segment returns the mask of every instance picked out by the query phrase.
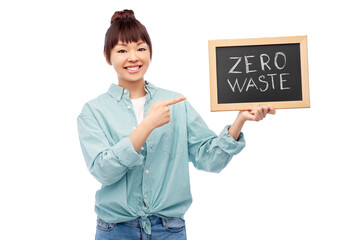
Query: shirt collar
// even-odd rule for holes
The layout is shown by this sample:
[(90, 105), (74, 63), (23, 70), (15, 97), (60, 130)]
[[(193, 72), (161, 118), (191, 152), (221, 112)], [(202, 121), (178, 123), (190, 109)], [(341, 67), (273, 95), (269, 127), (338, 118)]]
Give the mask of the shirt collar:
[(147, 81), (145, 81), (145, 91), (149, 94), (150, 98), (153, 98), (154, 94), (155, 95), (157, 88), (152, 84)]
[[(110, 95), (118, 101), (120, 101), (122, 98), (125, 90), (128, 91), (128, 90), (120, 86), (113, 83), (109, 88), (108, 90), (108, 94)], [(152, 84), (146, 81), (145, 82), (145, 90), (148, 95), (149, 93), (150, 99), (151, 97), (152, 99), (156, 92), (156, 87)]]

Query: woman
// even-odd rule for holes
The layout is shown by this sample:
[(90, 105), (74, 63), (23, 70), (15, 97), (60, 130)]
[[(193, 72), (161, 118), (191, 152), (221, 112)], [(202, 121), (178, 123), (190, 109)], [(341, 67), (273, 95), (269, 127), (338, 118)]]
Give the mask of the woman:
[(126, 10), (119, 12), (115, 12), (105, 38), (104, 55), (108, 64), (114, 67), (118, 78), (118, 85), (112, 84), (107, 92), (86, 103), (78, 119), (78, 127), (81, 146), (89, 171), (103, 186), (97, 191), (95, 210), (98, 216), (96, 239), (170, 239), (186, 239), (185, 223), (183, 218), (192, 201), (190, 189), (188, 162), (192, 162), (197, 169), (213, 172), (219, 172), (228, 164), (232, 157), (243, 149), (245, 142), (241, 130), (246, 120), (258, 121), (263, 119), (267, 113), (275, 113), (274, 108), (269, 106), (258, 106), (246, 111), (240, 111), (232, 126), (226, 126), (218, 136), (211, 131), (186, 99), (178, 93), (159, 88), (145, 81), (144, 76), (149, 66), (152, 55), (151, 41), (146, 29), (134, 16), (133, 10)]

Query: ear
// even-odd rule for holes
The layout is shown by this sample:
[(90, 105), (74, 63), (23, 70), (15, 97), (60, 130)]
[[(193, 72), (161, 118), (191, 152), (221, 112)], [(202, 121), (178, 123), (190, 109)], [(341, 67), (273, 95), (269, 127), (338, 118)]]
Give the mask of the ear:
[(105, 50), (103, 53), (107, 63), (111, 66), (112, 66), (112, 63), (111, 62), (107, 60)]

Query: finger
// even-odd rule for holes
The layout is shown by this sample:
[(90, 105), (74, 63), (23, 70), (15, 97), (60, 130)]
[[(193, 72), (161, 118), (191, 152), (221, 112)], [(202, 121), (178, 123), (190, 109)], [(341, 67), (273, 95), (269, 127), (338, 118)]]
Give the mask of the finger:
[(165, 105), (168, 106), (172, 105), (185, 100), (187, 98), (183, 96), (181, 97), (176, 98), (166, 101), (165, 100)]
[(257, 105), (255, 110), (256, 110), (258, 115), (257, 120), (258, 121), (262, 120), (265, 116), (264, 111), (262, 106), (258, 105)]
[(269, 113), (271, 114), (275, 114), (276, 113), (275, 108), (271, 105), (267, 106), (269, 107)]
[(261, 120), (261, 115), (259, 109), (253, 109), (250, 113), (254, 116), (253, 119), (253, 120), (257, 121)]
[(261, 106), (262, 110), (263, 117), (265, 118), (267, 114), (269, 109), (268, 108), (267, 106)]

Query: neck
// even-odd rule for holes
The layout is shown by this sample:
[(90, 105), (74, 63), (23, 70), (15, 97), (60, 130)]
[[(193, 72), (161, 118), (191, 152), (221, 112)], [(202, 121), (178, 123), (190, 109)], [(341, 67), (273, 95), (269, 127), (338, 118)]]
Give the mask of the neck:
[(145, 86), (146, 85), (144, 81), (145, 80), (140, 80), (132, 82), (125, 81), (120, 79), (118, 79), (118, 85), (129, 90), (130, 94), (130, 99), (134, 99), (142, 97), (146, 95)]

